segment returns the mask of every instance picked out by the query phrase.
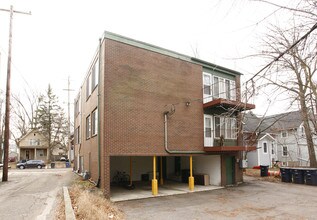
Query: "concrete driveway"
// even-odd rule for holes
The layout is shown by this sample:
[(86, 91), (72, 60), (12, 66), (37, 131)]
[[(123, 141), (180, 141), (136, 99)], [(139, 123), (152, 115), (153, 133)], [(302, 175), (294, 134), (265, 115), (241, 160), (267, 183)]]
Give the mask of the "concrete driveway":
[[(54, 212), (53, 208), (55, 207), (56, 197), (59, 191), (62, 191), (62, 186), (70, 184), (74, 175), (71, 169), (28, 169), (22, 170), (10, 169), (9, 172), (8, 182), (0, 182), (0, 219), (12, 219), (16, 220), (21, 219), (54, 219)], [(2, 179), (2, 170), (0, 170), (0, 176)]]
[(317, 219), (317, 186), (300, 185), (296, 184), (279, 182), (275, 183), (262, 181), (252, 177), (245, 177), (245, 183), (236, 187), (231, 187), (222, 189), (179, 195), (121, 202), (116, 203), (126, 214), (127, 219), (192, 219), (285, 219)]

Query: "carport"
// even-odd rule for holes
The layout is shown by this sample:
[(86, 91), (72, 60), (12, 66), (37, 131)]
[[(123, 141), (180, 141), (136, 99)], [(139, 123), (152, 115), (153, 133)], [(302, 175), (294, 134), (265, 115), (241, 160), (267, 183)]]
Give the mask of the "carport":
[[(187, 193), (194, 191), (202, 191), (206, 190), (219, 189), (221, 184), (221, 164), (220, 155), (201, 155), (197, 156), (184, 155), (180, 156), (113, 156), (110, 158), (111, 200), (114, 201), (120, 201), (134, 199), (147, 198), (155, 196), (163, 196)], [(121, 173), (125, 176), (125, 180), (129, 179), (129, 185), (132, 181), (135, 189), (126, 189), (130, 187), (125, 187), (116, 183), (118, 175), (122, 177)], [(195, 178), (189, 178), (191, 176), (197, 178), (192, 183), (188, 183), (189, 180)], [(153, 182), (158, 184), (153, 186)]]

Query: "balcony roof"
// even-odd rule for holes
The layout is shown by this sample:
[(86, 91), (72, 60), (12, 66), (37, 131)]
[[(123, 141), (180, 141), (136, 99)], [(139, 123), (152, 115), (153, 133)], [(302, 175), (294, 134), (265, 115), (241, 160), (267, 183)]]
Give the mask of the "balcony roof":
[(253, 104), (245, 103), (237, 101), (230, 100), (219, 98), (220, 99), (215, 99), (209, 102), (203, 104), (203, 108), (205, 109), (209, 108), (218, 107), (231, 108), (236, 110), (234, 111), (243, 111), (248, 110), (255, 109), (255, 105)]
[(254, 146), (217, 146), (213, 147), (204, 147), (204, 151), (207, 152), (229, 152), (246, 151), (251, 151), (256, 150), (256, 147)]

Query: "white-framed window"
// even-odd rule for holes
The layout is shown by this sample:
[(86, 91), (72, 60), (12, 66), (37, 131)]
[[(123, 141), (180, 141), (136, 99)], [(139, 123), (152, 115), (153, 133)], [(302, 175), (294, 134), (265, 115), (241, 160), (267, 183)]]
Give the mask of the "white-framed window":
[(38, 149), (37, 152), (37, 156), (44, 157), (42, 156), (47, 156), (46, 152), (48, 152), (46, 150), (42, 149)]
[(207, 138), (211, 138), (212, 136), (212, 129), (211, 118), (207, 117), (205, 117), (205, 137)]
[(287, 157), (288, 155), (288, 147), (287, 146), (283, 146), (282, 149), (282, 156)]
[(29, 142), (30, 146), (36, 146), (40, 145), (40, 140), (38, 139), (29, 139)]
[(237, 137), (237, 129), (236, 118), (226, 118), (226, 138), (229, 139), (236, 139)]
[(264, 141), (262, 145), (263, 147), (263, 153), (267, 154), (268, 153), (268, 149), (266, 141), (265, 143)]
[(236, 139), (237, 137), (237, 133), (236, 118), (229, 117), (215, 116), (214, 119), (215, 123), (214, 121), (215, 138), (219, 138), (222, 136), (226, 139)]
[(287, 131), (282, 131), (281, 133), (281, 137), (284, 138), (286, 138), (288, 135)]
[(230, 81), (230, 92), (231, 96), (230, 94), (230, 100), (236, 100), (236, 85), (235, 81), (231, 80)]
[(213, 94), (213, 98), (217, 99), (218, 98), (222, 98), (230, 100), (236, 100), (236, 88), (235, 81), (223, 78), (216, 76), (214, 76), (213, 79), (213, 88), (212, 90)]
[(213, 81), (214, 79), (213, 84), (213, 97), (216, 98), (220, 98), (220, 88), (219, 77), (214, 76)]
[(271, 146), (271, 152), (273, 156), (275, 153), (275, 147), (273, 142)]
[(212, 79), (210, 74), (206, 73), (203, 74), (204, 80), (203, 78), (204, 90), (204, 95), (212, 96), (211, 95), (211, 82), (212, 84), (211, 79)]
[(86, 119), (86, 139), (89, 139), (91, 135), (91, 117), (89, 114)]
[(97, 107), (91, 114), (91, 123), (92, 129), (91, 127), (92, 136), (97, 135), (98, 129), (98, 116)]

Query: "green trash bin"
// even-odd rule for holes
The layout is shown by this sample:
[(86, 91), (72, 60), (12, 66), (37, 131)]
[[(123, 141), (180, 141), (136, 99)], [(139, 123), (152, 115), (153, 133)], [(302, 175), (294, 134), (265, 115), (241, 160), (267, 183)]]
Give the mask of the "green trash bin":
[(292, 169), (290, 168), (285, 167), (281, 167), (280, 170), (281, 174), (281, 178), (282, 182), (292, 182)]
[(297, 184), (303, 184), (305, 183), (304, 178), (305, 173), (303, 169), (297, 168), (295, 169), (293, 169), (293, 182)]
[(313, 168), (309, 168), (311, 169), (307, 169), (305, 170), (305, 174), (306, 184), (309, 185), (313, 185), (317, 186), (317, 169)]
[(55, 163), (53, 161), (51, 164), (51, 168), (55, 168)]
[(261, 177), (268, 176), (268, 170), (269, 166), (265, 165), (260, 165), (261, 173)]

